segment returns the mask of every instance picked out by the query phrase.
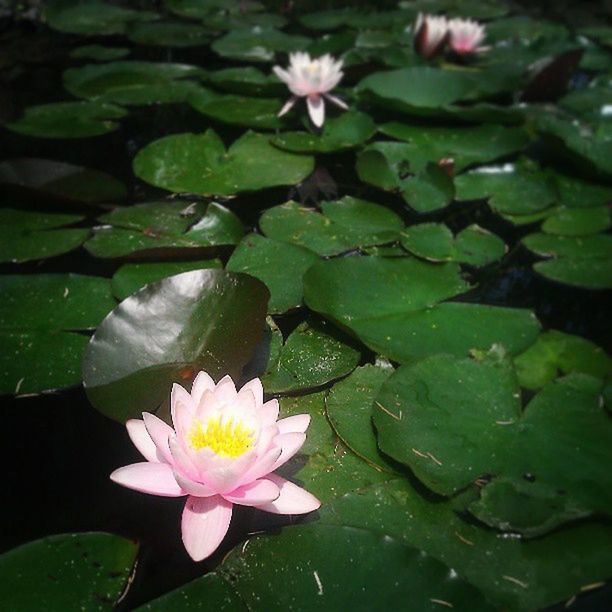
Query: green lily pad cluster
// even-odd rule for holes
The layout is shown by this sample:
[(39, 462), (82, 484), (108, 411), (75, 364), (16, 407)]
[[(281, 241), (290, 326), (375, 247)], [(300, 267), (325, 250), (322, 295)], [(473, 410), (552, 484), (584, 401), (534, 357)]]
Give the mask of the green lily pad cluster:
[[(188, 388), (199, 370), (245, 382), (259, 376), (268, 398), (279, 398), (282, 418), (305, 413), (312, 417), (305, 445), (279, 472), (318, 496), (323, 506), (304, 521), (238, 513), (227, 546), (191, 576), (201, 576), (160, 597), (147, 563), (137, 564), (138, 544), (104, 532), (58, 535), (29, 542), (0, 556), (0, 593), (9, 608), (181, 610), (393, 609), (534, 610), (568, 602), (612, 578), (611, 363), (596, 310), (612, 287), (610, 28), (573, 27), (523, 14), (503, 0), (404, 0), (388, 11), (375, 6), (275, 13), (260, 1), (166, 0), (150, 12), (93, 1), (60, 0), (46, 8), (46, 29), (65, 45), (59, 86), (40, 104), (19, 108), (4, 120), (9, 151), (0, 161), (0, 293), (0, 393), (17, 397), (53, 393), (83, 384), (73, 410), (95, 410), (120, 424), (148, 410), (169, 422), (169, 392), (174, 382)], [(320, 130), (308, 121), (304, 99), (279, 118), (290, 92), (271, 70), (297, 51), (342, 58), (344, 75), (335, 93), (350, 106), (346, 112), (329, 104)], [(448, 52), (426, 60), (413, 49), (412, 28), (419, 12), (486, 21), (488, 51), (463, 58)], [(148, 556), (160, 555), (144, 538)], [(28, 69), (22, 57), (15, 73)]]

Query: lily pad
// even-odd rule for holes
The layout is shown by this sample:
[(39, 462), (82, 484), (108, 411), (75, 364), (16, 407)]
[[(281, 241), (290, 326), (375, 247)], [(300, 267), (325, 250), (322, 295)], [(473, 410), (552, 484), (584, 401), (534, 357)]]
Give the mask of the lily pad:
[(164, 5), (172, 12), (180, 16), (195, 19), (204, 19), (208, 17), (216, 11), (223, 9), (232, 14), (239, 13), (249, 13), (252, 11), (259, 11), (263, 10), (263, 4), (254, 0), (247, 0), (240, 6), (229, 5), (223, 0), (164, 0)]
[(206, 45), (210, 40), (209, 32), (202, 26), (196, 24), (190, 23), (166, 21), (159, 21), (155, 22), (138, 22), (131, 24), (127, 32), (128, 38), (134, 42), (145, 45), (169, 47), (194, 47)]
[(80, 222), (85, 217), (78, 215), (49, 214), (4, 208), (0, 212), (0, 262), (22, 262), (31, 260), (44, 259), (68, 252), (78, 247), (86, 240), (90, 233), (89, 228), (64, 229), (64, 226)]
[(273, 60), (276, 53), (286, 53), (303, 50), (311, 41), (303, 36), (287, 34), (281, 31), (271, 27), (254, 26), (249, 28), (234, 29), (212, 43), (211, 47), (218, 55), (235, 60), (262, 62), (269, 62)]
[(61, 102), (27, 107), (23, 116), (17, 120), (7, 124), (7, 128), (13, 131), (24, 135), (45, 138), (84, 138), (102, 135), (116, 130), (120, 125), (114, 120), (122, 118), (127, 114), (126, 110), (114, 105), (93, 101), (91, 102)]
[(340, 200), (333, 202), (325, 202), (321, 204), (322, 214), (291, 202), (266, 210), (260, 218), (260, 227), (267, 237), (304, 247), (324, 256), (334, 255), (360, 247), (391, 242), (399, 238), (403, 223), (398, 215), (386, 208), (367, 201), (346, 196)]
[(46, 8), (46, 20), (50, 27), (56, 30), (73, 34), (96, 35), (112, 35), (124, 33), (127, 24), (136, 21), (148, 21), (158, 19), (158, 14), (153, 12), (132, 10), (94, 0), (86, 2), (59, 2), (53, 3)]
[(522, 239), (525, 246), (532, 251), (543, 256), (552, 257), (552, 259), (535, 263), (533, 269), (549, 279), (574, 286), (595, 289), (612, 288), (612, 236), (605, 234), (597, 234), (589, 236), (560, 236), (545, 234), (532, 234)]
[(90, 45), (84, 45), (71, 50), (70, 57), (74, 59), (88, 59), (98, 61), (108, 61), (117, 60), (129, 55), (130, 51), (128, 47), (113, 47), (94, 44)]
[(474, 127), (427, 127), (396, 122), (382, 124), (378, 129), (381, 133), (405, 142), (411, 146), (402, 148), (412, 172), (417, 172), (425, 168), (428, 162), (438, 162), (443, 159), (452, 159), (454, 170), (458, 172), (473, 164), (493, 161), (521, 150), (529, 143), (529, 137), (522, 128), (493, 125), (485, 125)]
[(605, 484), (610, 476), (604, 467), (612, 451), (612, 426), (601, 405), (599, 390), (586, 389), (576, 374), (548, 384), (521, 412), (519, 387), (513, 370), (506, 361), (488, 355), (480, 361), (460, 359), (446, 355), (438, 355), (399, 369), (383, 386), (375, 404), (374, 419), (380, 448), (395, 459), (408, 465), (421, 481), (438, 494), (451, 495), (465, 488), (482, 476), (491, 475), (530, 480), (552, 488), (557, 496), (566, 497), (575, 505), (593, 512), (612, 513), (612, 496), (605, 494)]
[(259, 279), (267, 285), (271, 295), (268, 309), (270, 313), (278, 314), (302, 305), (303, 295), (303, 284), (302, 279), (307, 269), (319, 259), (317, 255), (305, 248), (253, 234), (244, 238), (233, 253), (226, 266), (229, 271), (246, 273)]
[(577, 177), (555, 172), (552, 175), (556, 184), (559, 194), (560, 202), (564, 205), (571, 208), (580, 208), (601, 207), (612, 203), (612, 188), (603, 184), (586, 181)]
[(331, 118), (327, 120), (320, 135), (306, 132), (284, 132), (271, 140), (272, 144), (282, 149), (295, 152), (329, 153), (354, 148), (361, 145), (371, 137), (376, 130), (375, 124), (369, 116), (360, 112), (355, 111), (344, 113), (336, 118)]
[[(106, 416), (122, 421), (146, 411), (154, 412), (169, 396), (172, 383), (189, 381), (201, 369), (218, 378), (229, 373), (236, 380), (262, 336), (269, 293), (265, 286), (253, 277), (211, 269), (185, 272), (148, 285), (122, 302), (104, 320), (93, 335), (84, 358), (83, 375), (85, 389), (92, 404)], [(159, 336), (160, 329), (177, 331)], [(153, 345), (151, 337), (158, 338)]]
[(249, 96), (285, 95), (286, 91), (286, 85), (279, 80), (274, 74), (266, 74), (254, 67), (250, 66), (243, 67), (234, 67), (222, 69), (217, 71), (209, 72), (202, 76), (202, 80), (211, 85), (217, 89), (231, 93)]
[(183, 64), (144, 62), (140, 61), (118, 61), (102, 64), (91, 64), (66, 70), (63, 75), (63, 84), (67, 91), (76, 96), (102, 102), (132, 105), (179, 102), (185, 101), (190, 93), (198, 89), (198, 85), (185, 79), (199, 76), (202, 71), (194, 66)]
[(326, 411), (330, 422), (335, 431), (345, 444), (356, 454), (374, 466), (384, 471), (395, 472), (394, 466), (379, 452), (372, 420), (372, 407), (382, 385), (394, 371), (391, 367), (381, 367), (373, 365), (366, 365), (356, 369), (345, 379), (335, 384), (330, 391), (326, 399)]
[(359, 352), (336, 338), (332, 329), (323, 324), (311, 324), (304, 322), (291, 333), (277, 355), (272, 355), (267, 371), (262, 380), (265, 390), (270, 393), (286, 393), (318, 388), (351, 372), (357, 365), (361, 357)]
[(57, 161), (33, 158), (16, 158), (6, 160), (0, 163), (0, 183), (19, 186), (30, 189), (34, 189), (65, 198), (89, 203), (114, 201), (124, 199), (126, 195), (126, 190), (123, 184), (112, 176), (104, 172)]
[(134, 171), (137, 176), (153, 185), (177, 192), (230, 196), (245, 191), (255, 191), (276, 186), (297, 184), (309, 175), (315, 167), (313, 157), (283, 152), (270, 144), (264, 135), (248, 132), (233, 143), (227, 151), (220, 137), (212, 130), (208, 130), (203, 134), (177, 134), (154, 141), (138, 152), (133, 163)]
[(472, 225), (461, 231), (454, 237), (446, 225), (433, 223), (426, 223), (411, 226), (407, 228), (402, 235), (401, 242), (405, 249), (420, 257), (432, 261), (455, 261), (476, 266), (484, 266), (500, 259), (506, 254), (507, 248), (504, 242), (499, 237), (476, 225)]
[(524, 352), (517, 356), (514, 361), (519, 381), (522, 387), (534, 390), (540, 389), (558, 376), (576, 372), (582, 373), (603, 379), (612, 373), (612, 360), (603, 349), (587, 339), (555, 330), (550, 330), (539, 335), (535, 343)]
[(612, 216), (609, 208), (605, 206), (600, 207), (578, 208), (561, 207), (552, 214), (546, 218), (542, 225), (542, 229), (545, 233), (567, 236), (580, 236), (594, 234), (609, 229), (612, 224)]
[(91, 610), (113, 610), (126, 586), (136, 560), (138, 547), (135, 543), (115, 535), (99, 532), (55, 535), (31, 542), (0, 555), (0, 597), (7, 608), (13, 610), (32, 610), (42, 608), (52, 610), (86, 609)]
[(98, 218), (104, 225), (96, 228), (94, 235), (84, 246), (94, 256), (107, 258), (128, 256), (133, 254), (150, 255), (153, 250), (159, 253), (171, 253), (177, 249), (199, 249), (215, 246), (237, 244), (243, 235), (242, 223), (230, 210), (214, 202), (207, 205), (201, 202), (190, 203), (183, 201), (168, 202), (160, 201), (119, 208)]
[(217, 259), (189, 261), (123, 264), (112, 277), (112, 294), (119, 300), (123, 300), (146, 285), (171, 276), (187, 271), (222, 267), (221, 261)]
[(553, 184), (551, 178), (536, 168), (523, 164), (506, 164), (497, 166), (484, 166), (463, 174), (455, 178), (455, 184), (458, 200), (474, 200), (488, 198), (490, 206), (497, 212), (518, 215), (529, 214), (541, 211), (551, 206), (557, 199), (557, 194)]
[(455, 190), (453, 182), (447, 171), (436, 164), (430, 163), (421, 171), (414, 175), (400, 181), (400, 187), (404, 200), (416, 211), (422, 213), (429, 213), (446, 207), (453, 199), (455, 195)]
[(278, 99), (248, 97), (228, 94), (218, 94), (200, 87), (188, 97), (189, 104), (199, 112), (211, 119), (225, 123), (258, 129), (276, 129), (282, 127), (285, 122), (277, 116), (282, 107), (282, 101)]

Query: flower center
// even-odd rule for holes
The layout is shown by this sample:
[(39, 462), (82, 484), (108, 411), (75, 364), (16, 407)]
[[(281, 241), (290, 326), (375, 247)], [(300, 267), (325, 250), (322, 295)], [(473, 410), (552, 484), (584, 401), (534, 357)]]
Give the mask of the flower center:
[(211, 449), (218, 455), (230, 457), (238, 457), (251, 448), (253, 441), (253, 431), (239, 421), (235, 422), (233, 418), (222, 421), (220, 417), (208, 418), (205, 427), (199, 419), (194, 422), (188, 434), (188, 440), (193, 450), (200, 450), (206, 447)]

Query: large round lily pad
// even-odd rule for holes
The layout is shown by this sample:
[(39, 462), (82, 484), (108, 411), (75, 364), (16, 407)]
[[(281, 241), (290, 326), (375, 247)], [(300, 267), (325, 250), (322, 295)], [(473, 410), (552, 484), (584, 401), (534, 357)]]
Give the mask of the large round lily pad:
[[(262, 336), (269, 293), (265, 286), (255, 278), (214, 269), (185, 272), (148, 285), (119, 304), (100, 325), (92, 338), (84, 359), (83, 380), (88, 397), (94, 406), (106, 415), (121, 421), (147, 411), (154, 412), (169, 396), (172, 383), (189, 381), (202, 369), (217, 378), (229, 373), (236, 380)], [(159, 329), (167, 330), (165, 335), (159, 336)], [(158, 340), (151, 344), (152, 336)]]
[(133, 162), (134, 171), (137, 176), (153, 185), (177, 192), (195, 193), (205, 195), (233, 195), (245, 191), (255, 191), (266, 188), (299, 183), (311, 173), (314, 167), (314, 161), (312, 157), (284, 152), (271, 145), (265, 135), (248, 132), (235, 141), (227, 150), (219, 136), (212, 130), (208, 130), (203, 134), (179, 134), (165, 137), (151, 143), (139, 151)]

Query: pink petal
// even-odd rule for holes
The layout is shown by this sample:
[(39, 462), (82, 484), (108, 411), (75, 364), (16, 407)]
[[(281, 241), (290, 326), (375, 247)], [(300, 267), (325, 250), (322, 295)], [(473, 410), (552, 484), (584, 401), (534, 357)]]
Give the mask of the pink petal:
[(281, 453), (281, 447), (274, 446), (263, 455), (263, 456), (256, 460), (254, 464), (243, 474), (238, 483), (240, 485), (246, 485), (264, 476), (266, 476), (271, 472)]
[(342, 100), (336, 96), (332, 95), (333, 94), (326, 93), (325, 96), (328, 100), (337, 106), (345, 110), (348, 110), (348, 105)]
[(191, 395), (182, 387), (175, 383), (173, 386), (171, 394), (171, 411), (174, 428), (178, 436), (182, 439), (185, 435), (190, 426), (195, 413), (195, 406)]
[(280, 490), (280, 495), (276, 500), (257, 506), (259, 509), (276, 514), (303, 514), (314, 511), (319, 508), (321, 504), (319, 500), (310, 493), (291, 482), (272, 473), (268, 478), (276, 484)]
[(163, 421), (154, 415), (149, 413), (143, 413), (143, 421), (147, 431), (158, 451), (161, 458), (168, 463), (172, 463), (172, 458), (168, 443), (169, 438), (175, 434), (173, 429)]
[(159, 460), (156, 446), (147, 431), (143, 420), (131, 419), (126, 422), (128, 434), (133, 443), (140, 453), (150, 462), (158, 462)]
[(192, 480), (175, 470), (174, 473), (174, 477), (181, 488), (190, 495), (198, 497), (208, 497), (217, 494), (206, 485)]
[(187, 500), (182, 516), (181, 526), (183, 543), (188, 553), (193, 560), (200, 561), (211, 555), (219, 546), (226, 534), (231, 520), (232, 510), (232, 504), (219, 496), (202, 498), (190, 496)]
[(252, 392), (255, 399), (256, 405), (258, 409), (262, 406), (263, 402), (263, 387), (261, 382), (259, 378), (256, 378), (246, 383), (238, 393), (239, 398), (243, 393), (249, 392), (248, 391)]
[(297, 432), (305, 432), (309, 425), (311, 420), (310, 414), (299, 414), (279, 420), (277, 423), (278, 429), (281, 434)]
[(259, 416), (261, 420), (263, 426), (271, 425), (277, 422), (279, 411), (279, 403), (277, 399), (273, 399), (263, 404), (259, 411)]
[(274, 471), (284, 464), (298, 452), (304, 443), (306, 436), (304, 433), (296, 432), (290, 432), (292, 433), (281, 434), (280, 438), (281, 454), (270, 471)]
[(262, 504), (271, 502), (277, 499), (280, 494), (280, 490), (277, 484), (268, 479), (261, 479), (237, 488), (229, 494), (222, 495), (226, 500), (236, 504), (248, 506), (258, 506)]
[(237, 394), (234, 382), (230, 376), (226, 375), (218, 383), (214, 391), (215, 402), (219, 404), (230, 404), (235, 401)]
[(174, 477), (172, 469), (168, 464), (162, 463), (143, 462), (125, 466), (114, 471), (110, 476), (111, 480), (121, 485), (134, 490), (154, 495), (169, 497), (176, 497), (186, 495), (186, 492), (182, 490)]
[(317, 127), (322, 127), (325, 117), (325, 110), (324, 101), (322, 97), (318, 95), (312, 95), (307, 97), (307, 103), (309, 115), (313, 123)]
[(251, 450), (235, 458), (230, 457), (220, 456), (210, 449), (204, 448), (199, 451), (192, 457), (197, 469), (197, 480), (206, 484), (217, 493), (222, 494), (229, 493), (241, 484), (243, 484), (242, 477), (249, 469), (255, 461), (255, 453)]
[(215, 386), (214, 380), (205, 372), (201, 370), (196, 377), (193, 383), (191, 394), (194, 403), (197, 408), (200, 401), (205, 390), (213, 390)]
[(188, 477), (194, 477), (197, 475), (198, 471), (194, 463), (178, 441), (175, 435), (169, 439), (169, 447), (172, 457), (174, 466), (183, 474)]
[(292, 96), (284, 105), (279, 112), (277, 116), (282, 116), (286, 114), (294, 106), (298, 99), (296, 96)]

